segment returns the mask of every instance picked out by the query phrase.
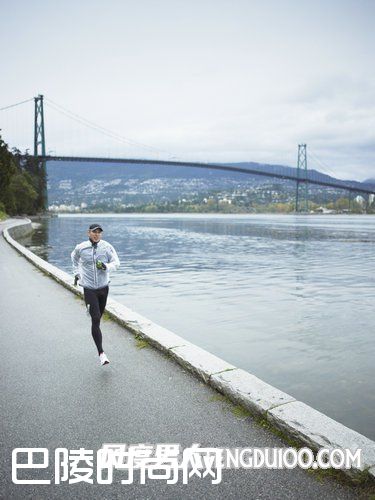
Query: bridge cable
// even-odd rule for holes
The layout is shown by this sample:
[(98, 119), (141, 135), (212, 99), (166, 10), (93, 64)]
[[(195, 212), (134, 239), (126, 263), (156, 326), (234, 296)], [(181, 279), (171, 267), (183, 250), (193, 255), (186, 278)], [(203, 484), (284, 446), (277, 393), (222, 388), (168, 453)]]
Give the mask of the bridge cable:
[(17, 106), (34, 100), (34, 98), (30, 98), (28, 99), (23, 101), (7, 106), (6, 106), (2, 108), (0, 108), (0, 112), (1, 111)]
[[(335, 179), (343, 183), (343, 185), (342, 189), (347, 189), (348, 187), (352, 187), (354, 186), (349, 182), (353, 182), (349, 179), (346, 179), (342, 180), (338, 178), (336, 173), (332, 172), (323, 161), (318, 158), (315, 153), (311, 153), (311, 147), (308, 153), (312, 155), (322, 168), (324, 174), (328, 174)], [(356, 181), (354, 180), (354, 182), (358, 183), (360, 183), (360, 181)], [(324, 169), (326, 169), (326, 172), (324, 172)], [(348, 183), (350, 184), (345, 184)]]
[(53, 108), (54, 110), (63, 114), (69, 118), (85, 126), (103, 134), (109, 137), (118, 141), (127, 143), (127, 144), (139, 146), (159, 153), (165, 153), (171, 156), (177, 157), (168, 151), (159, 149), (155, 147), (129, 139), (99, 125), (71, 111), (57, 103), (46, 97), (45, 100), (49, 106)]
[(319, 159), (315, 153), (311, 151), (311, 148), (309, 148), (309, 156), (310, 154), (313, 158), (319, 165), (322, 169), (324, 174), (327, 174), (335, 178), (337, 178), (337, 174), (334, 173), (323, 161)]

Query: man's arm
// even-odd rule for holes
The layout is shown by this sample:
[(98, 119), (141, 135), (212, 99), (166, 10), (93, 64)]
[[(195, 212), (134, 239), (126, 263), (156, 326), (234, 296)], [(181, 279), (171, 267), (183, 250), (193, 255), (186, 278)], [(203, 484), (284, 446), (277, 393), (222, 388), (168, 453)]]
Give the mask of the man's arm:
[(106, 268), (111, 271), (116, 270), (117, 270), (120, 265), (120, 262), (117, 254), (113, 246), (109, 244), (108, 247), (107, 251), (108, 263), (106, 263)]
[(79, 254), (78, 244), (71, 254), (71, 258), (73, 267), (73, 274), (74, 276), (79, 275), (79, 267), (78, 267), (80, 255)]

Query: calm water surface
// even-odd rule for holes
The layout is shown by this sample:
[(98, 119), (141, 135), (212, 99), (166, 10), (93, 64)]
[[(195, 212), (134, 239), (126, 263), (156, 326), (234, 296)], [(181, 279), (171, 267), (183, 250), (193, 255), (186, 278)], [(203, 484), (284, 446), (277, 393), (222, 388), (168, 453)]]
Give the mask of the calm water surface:
[(61, 269), (71, 273), (70, 253), (76, 243), (86, 239), (86, 227), (95, 220), (101, 222), (105, 230), (103, 237), (116, 247), (121, 261), (121, 269), (111, 277), (111, 296), (132, 309), (231, 363), (248, 371), (370, 438), (375, 439), (375, 351), (374, 342), (375, 320), (374, 314), (375, 288), (375, 216), (305, 216), (273, 215), (219, 216), (170, 214), (166, 215), (146, 215), (64, 216), (43, 221), (42, 226), (27, 243), (33, 251)]

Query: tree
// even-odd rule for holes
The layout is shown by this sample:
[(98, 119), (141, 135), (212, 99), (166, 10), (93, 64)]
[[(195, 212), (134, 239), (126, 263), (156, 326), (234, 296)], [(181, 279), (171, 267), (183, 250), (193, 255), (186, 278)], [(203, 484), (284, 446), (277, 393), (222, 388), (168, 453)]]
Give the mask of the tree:
[(19, 173), (13, 176), (10, 183), (10, 190), (14, 193), (16, 213), (19, 214), (31, 214), (35, 213), (34, 203), (38, 196), (37, 192), (33, 187), (30, 175), (26, 173)]
[(34, 214), (40, 210), (44, 210), (46, 203), (45, 195), (46, 193), (46, 175), (45, 166), (30, 156), (22, 154), (19, 150), (15, 148), (10, 152), (8, 146), (0, 136), (0, 200), (6, 212), (10, 215), (14, 215), (22, 213)]
[(15, 202), (15, 197), (10, 188), (10, 183), (12, 178), (17, 172), (17, 166), (13, 160), (12, 155), (9, 151), (7, 145), (0, 136), (0, 202), (2, 202), (5, 208), (6, 212), (12, 215), (16, 213)]

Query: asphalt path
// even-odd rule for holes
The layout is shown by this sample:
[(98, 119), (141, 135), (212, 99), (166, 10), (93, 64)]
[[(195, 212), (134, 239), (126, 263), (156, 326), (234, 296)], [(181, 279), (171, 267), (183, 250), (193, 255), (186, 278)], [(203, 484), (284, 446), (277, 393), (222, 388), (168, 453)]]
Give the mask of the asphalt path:
[[(316, 476), (300, 469), (284, 470), (251, 469), (223, 470), (221, 483), (213, 485), (209, 476), (191, 478), (185, 486), (181, 479), (174, 485), (160, 479), (148, 479), (143, 486), (136, 474), (133, 484), (121, 484), (122, 474), (115, 475), (112, 484), (97, 484), (95, 468), (92, 476), (93, 484), (63, 482), (55, 485), (54, 452), (56, 448), (92, 450), (94, 454), (105, 443), (139, 444), (178, 443), (184, 449), (196, 443), (206, 447), (232, 448), (267, 447), (286, 447), (281, 440), (255, 423), (251, 417), (236, 416), (230, 403), (220, 400), (217, 393), (179, 365), (152, 347), (140, 349), (133, 335), (113, 321), (102, 321), (103, 346), (110, 360), (109, 366), (100, 366), (83, 301), (36, 268), (10, 246), (1, 235), (0, 242), (0, 283), (1, 399), (0, 422), (1, 456), (0, 468), (1, 498), (8, 499), (28, 498), (37, 499), (66, 498), (83, 499), (101, 498), (162, 499), (241, 499), (358, 498), (359, 490), (331, 479), (318, 480)], [(48, 468), (18, 470), (17, 477), (23, 479), (49, 479), (52, 484), (42, 485), (14, 484), (12, 480), (12, 449), (19, 448), (47, 448), (49, 452)], [(1, 230), (11, 221), (0, 223)]]

